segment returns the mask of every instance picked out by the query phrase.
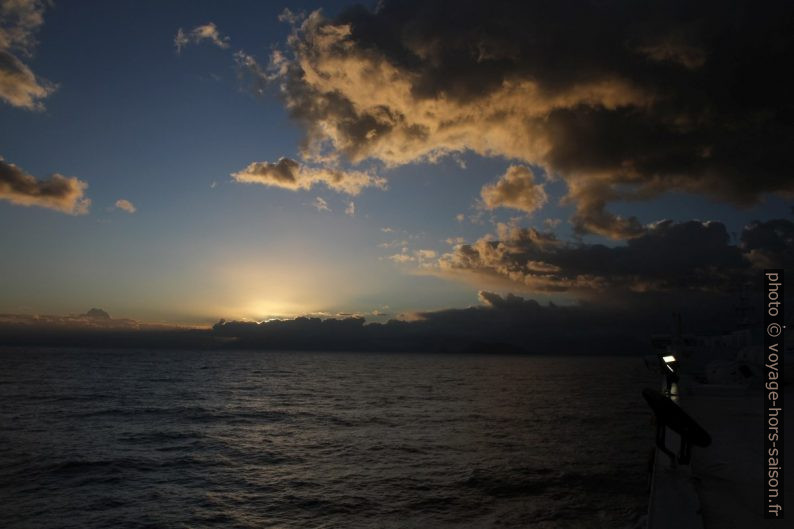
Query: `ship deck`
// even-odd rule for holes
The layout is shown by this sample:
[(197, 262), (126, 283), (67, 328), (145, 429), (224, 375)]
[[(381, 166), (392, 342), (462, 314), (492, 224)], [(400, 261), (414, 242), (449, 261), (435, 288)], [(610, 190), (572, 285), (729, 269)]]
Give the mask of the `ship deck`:
[[(694, 448), (691, 465), (671, 468), (668, 456), (656, 449), (648, 517), (648, 529), (734, 529), (794, 527), (794, 515), (790, 514), (788, 522), (764, 519), (765, 508), (762, 504), (764, 458), (762, 393), (760, 388), (751, 390), (738, 386), (700, 384), (684, 376), (675, 399), (682, 408), (710, 433), (713, 443), (707, 448)], [(794, 445), (794, 420), (784, 421), (784, 439), (788, 448)], [(668, 429), (665, 443), (676, 452), (679, 441), (678, 435)], [(794, 509), (794, 486), (784, 487), (787, 508)], [(785, 476), (794, 476), (794, 456), (789, 456), (784, 462)], [(794, 391), (790, 389), (785, 396), (784, 406), (792, 410)]]

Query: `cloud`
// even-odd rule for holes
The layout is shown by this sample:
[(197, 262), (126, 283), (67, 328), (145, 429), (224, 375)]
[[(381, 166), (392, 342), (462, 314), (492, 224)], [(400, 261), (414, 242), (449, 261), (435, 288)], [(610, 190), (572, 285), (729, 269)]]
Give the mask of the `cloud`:
[(481, 197), (486, 208), (491, 209), (503, 207), (516, 209), (531, 213), (543, 207), (549, 200), (542, 184), (537, 184), (532, 170), (525, 166), (511, 165), (504, 174), (495, 183), (486, 185), (481, 189)]
[(116, 209), (117, 208), (127, 212), (131, 214), (137, 211), (135, 206), (129, 201), (125, 199), (120, 199), (115, 202)]
[(347, 206), (345, 210), (345, 214), (351, 217), (354, 217), (356, 213), (356, 207), (354, 202), (350, 201)]
[(312, 204), (313, 207), (319, 211), (326, 211), (330, 212), (331, 211), (327, 203), (324, 199), (320, 197), (316, 197)]
[(264, 162), (255, 162), (250, 164), (244, 169), (231, 175), (236, 182), (245, 183), (253, 183), (293, 190), (307, 190), (320, 183), (336, 191), (354, 196), (359, 194), (364, 187), (386, 188), (386, 180), (364, 171), (347, 171), (322, 167), (311, 167), (300, 163), (291, 159), (282, 157), (276, 163)]
[(562, 220), (558, 218), (548, 218), (544, 219), (543, 224), (544, 228), (548, 230), (552, 230), (556, 228), (561, 224)]
[(299, 22), (305, 18), (305, 13), (301, 11), (299, 12), (293, 12), (288, 8), (284, 8), (277, 18), (280, 22), (286, 22), (293, 25), (297, 24)]
[[(653, 332), (667, 332), (670, 313), (683, 311), (686, 326), (704, 333), (720, 332), (733, 321), (736, 296), (702, 292), (689, 296), (684, 306), (676, 296), (635, 294), (631, 304), (616, 304), (607, 299), (581, 302), (573, 305), (542, 304), (535, 300), (488, 291), (479, 291), (479, 304), (468, 308), (408, 313), (384, 323), (366, 323), (363, 317), (309, 317), (261, 322), (220, 321), (210, 329), (186, 329), (113, 318), (98, 308), (79, 315), (52, 316), (0, 314), (0, 341), (7, 345), (30, 345), (172, 349), (241, 349), (298, 350), (479, 352), (489, 354), (508, 352), (536, 352), (546, 354), (638, 354), (651, 351), (649, 337)], [(758, 297), (758, 311), (762, 300)]]
[(142, 322), (124, 318), (112, 318), (103, 309), (93, 308), (83, 314), (61, 315), (0, 314), (0, 340), (5, 345), (32, 346), (119, 348), (183, 348), (206, 347), (209, 341), (194, 329), (180, 328), (175, 325)]
[[(353, 6), (333, 20), (313, 11), (294, 29), (286, 50), (275, 51), (266, 72), (250, 72), (268, 82), (276, 78), (289, 113), (305, 127), (304, 158), (323, 162), (344, 158), (356, 163), (372, 159), (394, 167), (471, 151), (483, 156), (500, 157), (542, 167), (551, 178), (560, 176), (567, 187), (566, 202), (575, 205), (574, 228), (580, 233), (594, 233), (620, 240), (644, 235), (638, 219), (615, 215), (607, 208), (616, 201), (643, 201), (670, 191), (698, 193), (740, 205), (754, 204), (768, 193), (792, 196), (794, 181), (788, 177), (789, 154), (794, 148), (794, 126), (790, 120), (792, 84), (783, 65), (792, 63), (793, 36), (788, 25), (794, 5), (782, 1), (762, 8), (746, 0), (726, 6), (716, 2), (673, 4), (667, 2), (551, 3), (539, 1), (468, 3), (450, 11), (445, 2), (383, 1), (375, 12)], [(513, 203), (525, 210), (538, 204), (540, 193), (534, 186), (528, 200)], [(507, 199), (497, 185), (487, 192), (496, 204)]]
[(386, 323), (365, 323), (363, 318), (330, 319), (308, 318), (257, 323), (221, 321), (212, 328), (212, 336), (231, 347), (282, 349), (418, 351), (499, 353), (504, 352), (541, 352), (545, 354), (637, 354), (651, 351), (649, 337), (652, 333), (668, 331), (668, 316), (673, 311), (683, 311), (686, 324), (703, 332), (720, 331), (731, 322), (734, 315), (730, 295), (693, 296), (689, 305), (681, 307), (677, 298), (637, 296), (631, 305), (601, 304), (585, 302), (574, 305), (541, 304), (537, 301), (510, 294), (504, 295), (488, 291), (479, 291), (479, 305), (462, 309), (451, 309), (405, 314)]
[(6, 101), (10, 105), (31, 110), (43, 110), (44, 106), (41, 100), (45, 98), (55, 90), (55, 86), (45, 80), (37, 79), (34, 73), (14, 55), (0, 48), (0, 98)]
[(191, 35), (197, 43), (202, 40), (208, 40), (220, 48), (228, 48), (229, 37), (221, 37), (214, 23), (211, 22), (202, 26), (198, 26), (191, 31)]
[[(390, 255), (385, 258), (399, 264), (416, 263), (420, 269), (432, 269), (437, 267), (436, 259), (437, 255), (437, 251), (430, 249), (422, 249), (411, 251), (407, 247), (403, 247), (400, 253)], [(379, 247), (387, 248), (394, 245), (389, 243), (379, 244)]]
[(43, 207), (75, 215), (87, 214), (92, 201), (83, 195), (86, 183), (74, 177), (67, 177), (54, 172), (48, 180), (38, 180), (14, 164), (5, 162), (0, 156), (0, 199), (5, 200), (18, 205)]
[[(113, 318), (99, 308), (79, 315), (53, 316), (0, 314), (0, 340), (7, 345), (27, 345), (113, 347), (157, 349), (241, 349), (298, 350), (478, 352), (492, 354), (507, 352), (538, 352), (546, 354), (636, 354), (650, 351), (649, 335), (654, 332), (667, 332), (669, 313), (683, 310), (686, 326), (705, 332), (720, 331), (730, 324), (734, 315), (730, 296), (691, 297), (684, 308), (675, 297), (637, 296), (631, 305), (585, 302), (574, 305), (545, 304), (511, 294), (480, 291), (478, 305), (462, 309), (450, 309), (404, 314), (385, 323), (366, 323), (363, 317), (309, 317), (261, 322), (220, 321), (210, 329), (187, 329)], [(372, 311), (374, 316), (384, 316), (380, 311)]]
[(727, 292), (757, 275), (760, 268), (791, 258), (794, 245), (794, 223), (784, 219), (761, 223), (752, 223), (743, 230), (740, 245), (731, 244), (729, 235), (723, 223), (692, 221), (678, 223), (663, 221), (648, 227), (643, 234), (621, 245), (610, 247), (599, 244), (572, 243), (560, 241), (552, 234), (500, 224), (498, 238), (485, 237), (470, 245), (461, 244), (439, 258), (439, 275), (471, 281), (477, 284), (500, 284), (505, 288), (536, 292), (569, 292), (582, 299), (591, 299), (595, 296), (621, 298), (641, 293), (666, 292)]
[(747, 258), (756, 269), (775, 268), (783, 268), (788, 264), (794, 263), (794, 223), (785, 219), (774, 219), (764, 222), (755, 221), (751, 223), (741, 232), (740, 245)]
[(225, 49), (229, 47), (229, 42), (230, 38), (227, 36), (221, 36), (216, 25), (212, 22), (195, 27), (189, 33), (185, 33), (180, 27), (174, 39), (174, 44), (177, 50), (177, 53), (181, 53), (182, 48), (191, 43), (197, 44), (205, 40), (209, 41), (216, 46), (220, 48)]
[(36, 45), (35, 32), (43, 23), (43, 14), (46, 3), (39, 0), (1, 0), (0, 5), (0, 47), (4, 49), (16, 47), (28, 55)]
[(183, 47), (190, 43), (190, 38), (184, 32), (182, 28), (179, 28), (174, 38), (174, 45), (176, 48), (178, 54), (181, 53)]
[(131, 319), (113, 319), (105, 310), (93, 308), (83, 314), (61, 315), (36, 315), (14, 314), (0, 314), (0, 328), (6, 329), (10, 328), (40, 330), (51, 330), (55, 329), (72, 330), (87, 330), (91, 329), (100, 330), (142, 329), (151, 325), (143, 324)]
[(397, 253), (399, 254), (394, 254), (387, 257), (388, 259), (393, 261), (393, 262), (402, 264), (404, 263), (413, 262), (417, 259), (415, 257), (407, 253)]
[(403, 247), (409, 244), (408, 240), (395, 239), (390, 241), (389, 241), (378, 244), (378, 247), (387, 249), (390, 248)]
[(46, 3), (38, 0), (0, 0), (0, 99), (13, 106), (33, 110), (43, 110), (44, 106), (42, 100), (51, 94), (57, 88), (51, 83), (37, 77), (32, 71), (18, 56), (31, 57), (36, 44), (35, 33), (43, 23), (43, 14)]

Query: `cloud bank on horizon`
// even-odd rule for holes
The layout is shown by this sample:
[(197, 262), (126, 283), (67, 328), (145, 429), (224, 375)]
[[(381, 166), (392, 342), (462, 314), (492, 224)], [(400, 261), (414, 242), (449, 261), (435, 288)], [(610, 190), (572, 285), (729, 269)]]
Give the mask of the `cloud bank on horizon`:
[[(220, 321), (210, 329), (192, 329), (112, 319), (103, 311), (94, 309), (84, 314), (63, 317), (53, 316), (0, 315), (0, 340), (7, 344), (26, 345), (60, 345), (138, 348), (244, 349), (252, 350), (389, 351), (520, 353), (568, 354), (585, 351), (592, 354), (636, 354), (649, 348), (649, 335), (660, 330), (659, 315), (679, 308), (676, 296), (663, 298), (638, 295), (630, 305), (585, 302), (572, 306), (544, 304), (512, 294), (503, 295), (484, 290), (479, 292), (480, 305), (473, 307), (420, 312), (383, 323), (366, 323), (364, 317), (299, 317), (287, 320), (249, 321)], [(688, 298), (687, 325), (704, 333), (721, 331), (720, 324), (735, 311), (724, 293), (717, 304), (713, 298), (696, 292)]]

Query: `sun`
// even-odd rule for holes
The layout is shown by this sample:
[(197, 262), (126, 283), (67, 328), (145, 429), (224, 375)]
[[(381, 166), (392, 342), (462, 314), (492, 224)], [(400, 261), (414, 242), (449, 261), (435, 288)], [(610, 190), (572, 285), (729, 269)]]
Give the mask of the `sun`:
[(250, 302), (243, 307), (241, 311), (246, 319), (260, 321), (264, 321), (276, 319), (290, 319), (309, 312), (306, 307), (298, 303), (272, 299), (267, 300), (259, 299)]

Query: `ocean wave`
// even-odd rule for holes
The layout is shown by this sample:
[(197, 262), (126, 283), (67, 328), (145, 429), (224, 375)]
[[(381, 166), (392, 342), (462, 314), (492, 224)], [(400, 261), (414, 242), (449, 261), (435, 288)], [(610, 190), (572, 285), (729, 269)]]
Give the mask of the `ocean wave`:
[[(278, 353), (238, 353), (231, 357), (209, 352), (122, 355), (40, 354), (34, 359), (19, 353), (5, 368), (0, 415), (0, 527), (127, 528), (186, 527), (463, 528), (536, 526), (545, 528), (626, 527), (645, 506), (645, 460), (652, 435), (645, 416), (626, 409), (625, 400), (646, 381), (627, 382), (617, 375), (631, 363), (598, 363), (605, 380), (596, 403), (584, 399), (575, 412), (567, 409), (559, 396), (581, 384), (572, 363), (587, 360), (511, 357), (509, 364), (486, 357), (445, 357), (444, 363), (421, 356)], [(627, 411), (612, 418), (608, 428), (602, 426), (604, 405)]]

